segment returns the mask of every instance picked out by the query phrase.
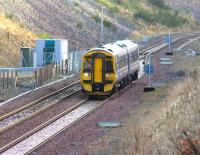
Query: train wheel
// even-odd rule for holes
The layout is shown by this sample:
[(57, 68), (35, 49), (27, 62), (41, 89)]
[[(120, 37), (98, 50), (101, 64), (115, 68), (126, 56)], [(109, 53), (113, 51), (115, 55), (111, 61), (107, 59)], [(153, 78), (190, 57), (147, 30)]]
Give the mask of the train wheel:
[(138, 72), (137, 70), (134, 74), (134, 80), (137, 80), (138, 78)]
[(88, 95), (88, 98), (91, 100), (93, 100), (97, 98), (97, 96), (92, 95)]
[(128, 84), (131, 84), (132, 82), (132, 75), (129, 75), (128, 80)]
[(112, 91), (111, 90), (111, 95), (112, 95), (118, 92), (119, 91), (118, 84), (116, 84), (115, 86), (114, 84)]
[(128, 77), (125, 77), (123, 81), (124, 86), (125, 88), (128, 84)]

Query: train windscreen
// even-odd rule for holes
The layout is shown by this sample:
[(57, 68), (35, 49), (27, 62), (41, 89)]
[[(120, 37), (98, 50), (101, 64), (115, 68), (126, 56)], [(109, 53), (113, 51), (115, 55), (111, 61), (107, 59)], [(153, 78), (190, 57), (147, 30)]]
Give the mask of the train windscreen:
[(113, 73), (113, 64), (112, 60), (106, 60), (106, 73)]
[(92, 66), (91, 65), (91, 59), (89, 58), (85, 58), (84, 63), (84, 68), (83, 72), (90, 73), (91, 73)]

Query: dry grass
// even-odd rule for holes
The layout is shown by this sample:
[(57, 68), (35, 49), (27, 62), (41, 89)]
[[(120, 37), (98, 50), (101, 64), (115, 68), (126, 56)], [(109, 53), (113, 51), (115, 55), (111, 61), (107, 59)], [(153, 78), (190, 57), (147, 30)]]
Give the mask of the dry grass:
[[(178, 71), (185, 71), (187, 76), (181, 80), (176, 81), (171, 84), (157, 88), (155, 92), (144, 94), (143, 100), (135, 112), (123, 121), (123, 127), (111, 130), (104, 136), (92, 144), (88, 146), (88, 149), (91, 154), (105, 155), (136, 155), (196, 155), (200, 154), (200, 103), (200, 70), (199, 66), (200, 58), (199, 56), (193, 57), (188, 57), (182, 52), (177, 52), (174, 57), (174, 65), (171, 69), (171, 72), (175, 73)], [(187, 48), (199, 50), (199, 40), (186, 47)]]
[(22, 45), (23, 43), (23, 46), (32, 46), (34, 45), (34, 41), (37, 37), (37, 35), (29, 30), (27, 28), (17, 21), (16, 21), (12, 15), (10, 15), (0, 12), (0, 56), (0, 66), (15, 66), (19, 65), (19, 58), (20, 52), (19, 54), (19, 49)]
[[(200, 94), (200, 76), (195, 71), (192, 75), (173, 87), (167, 87), (161, 88), (152, 94), (152, 93), (145, 96), (144, 97), (143, 105), (139, 106), (137, 111), (127, 120), (123, 123), (124, 127), (123, 128), (115, 129), (111, 132), (98, 141), (98, 147), (95, 147), (92, 145), (89, 146), (89, 150), (94, 154), (104, 154), (127, 155), (138, 154), (147, 155), (152, 154), (157, 155), (164, 154), (171, 154), (169, 155), (178, 154), (182, 155), (185, 154), (193, 154), (195, 155), (200, 154), (200, 107), (199, 103), (200, 99), (199, 92)], [(166, 93), (167, 89), (170, 90), (167, 98), (165, 98)]]

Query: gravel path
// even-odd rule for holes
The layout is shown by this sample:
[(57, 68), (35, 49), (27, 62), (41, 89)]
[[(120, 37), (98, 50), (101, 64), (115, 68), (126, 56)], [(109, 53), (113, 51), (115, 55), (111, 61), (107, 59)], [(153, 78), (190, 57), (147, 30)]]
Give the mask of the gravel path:
[[(141, 79), (137, 80), (135, 84), (128, 87), (128, 92), (126, 88), (118, 93), (118, 95), (111, 100), (107, 102), (104, 106), (100, 108), (88, 116), (82, 119), (81, 122), (77, 123), (70, 128), (64, 131), (46, 143), (41, 147), (34, 151), (32, 154), (46, 154), (50, 155), (59, 154), (65, 154), (69, 155), (89, 154), (87, 148), (87, 144), (98, 145), (98, 143), (91, 143), (106, 133), (107, 129), (98, 127), (97, 123), (101, 121), (118, 121), (123, 119), (136, 110), (137, 106), (140, 102), (143, 96), (143, 89), (145, 85), (147, 85), (148, 81), (147, 77), (142, 77)], [(163, 48), (159, 53), (155, 53), (153, 58), (155, 67), (155, 73), (152, 78), (153, 83), (162, 82), (168, 82), (172, 79), (169, 74), (170, 68), (174, 66), (159, 65), (159, 60), (161, 56), (165, 56), (165, 54), (168, 50), (168, 48)], [(188, 39), (184, 39), (175, 43), (172, 48), (180, 47), (178, 46), (183, 43), (188, 41)]]

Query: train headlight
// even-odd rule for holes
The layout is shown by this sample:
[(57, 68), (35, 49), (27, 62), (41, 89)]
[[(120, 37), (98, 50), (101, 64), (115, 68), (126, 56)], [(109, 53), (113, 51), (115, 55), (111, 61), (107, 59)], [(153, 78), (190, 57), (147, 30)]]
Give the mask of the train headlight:
[(84, 76), (87, 77), (89, 76), (89, 73), (84, 73)]
[(109, 77), (111, 75), (107, 73), (106, 72), (106, 77)]

